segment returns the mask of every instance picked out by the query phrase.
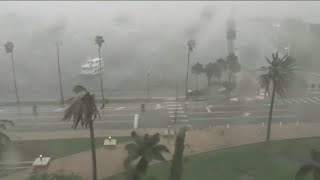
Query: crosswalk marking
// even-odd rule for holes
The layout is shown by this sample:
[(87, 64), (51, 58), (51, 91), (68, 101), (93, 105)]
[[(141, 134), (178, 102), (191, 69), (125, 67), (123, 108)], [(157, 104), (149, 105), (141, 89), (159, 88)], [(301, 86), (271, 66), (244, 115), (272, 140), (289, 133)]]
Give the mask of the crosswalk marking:
[(61, 108), (54, 110), (54, 112), (58, 112), (64, 110), (64, 108)]
[(115, 109), (113, 110), (120, 110), (125, 108), (127, 107), (119, 107)]
[(309, 102), (303, 99), (304, 98), (300, 98), (298, 99), (307, 104)]
[(306, 99), (312, 102), (313, 103), (318, 103), (312, 99), (308, 97)]
[(298, 99), (293, 98), (291, 99), (294, 103), (299, 104), (301, 103), (297, 100)]
[(292, 102), (287, 99), (284, 99), (287, 103), (292, 104)]
[(316, 97), (312, 97), (315, 99), (319, 101), (320, 101), (320, 98)]
[(283, 104), (279, 99), (274, 99), (278, 102), (276, 103)]

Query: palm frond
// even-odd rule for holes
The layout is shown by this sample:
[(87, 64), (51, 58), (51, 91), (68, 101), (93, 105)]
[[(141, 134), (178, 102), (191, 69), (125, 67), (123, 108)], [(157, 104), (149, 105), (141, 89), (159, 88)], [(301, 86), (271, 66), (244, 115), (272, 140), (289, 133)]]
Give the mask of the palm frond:
[(9, 120), (0, 120), (0, 122), (4, 123), (5, 124), (11, 124), (9, 125), (14, 126), (15, 125), (13, 121)]
[(154, 147), (153, 150), (157, 152), (164, 153), (170, 153), (169, 149), (164, 145), (158, 145)]
[(160, 141), (160, 135), (161, 134), (158, 133), (154, 134), (148, 139), (147, 144), (151, 147), (152, 147), (159, 143)]
[(131, 134), (131, 136), (135, 143), (137, 143), (140, 147), (142, 145), (143, 141), (141, 137), (134, 131), (132, 131)]
[(76, 85), (75, 87), (74, 85), (73, 92), (74, 92), (78, 94), (79, 93), (83, 92), (87, 93), (88, 92), (86, 88), (80, 85)]
[(308, 164), (303, 166), (298, 170), (297, 174), (296, 172), (295, 180), (303, 180), (306, 175), (311, 171), (312, 171), (313, 167), (313, 166), (312, 164)]

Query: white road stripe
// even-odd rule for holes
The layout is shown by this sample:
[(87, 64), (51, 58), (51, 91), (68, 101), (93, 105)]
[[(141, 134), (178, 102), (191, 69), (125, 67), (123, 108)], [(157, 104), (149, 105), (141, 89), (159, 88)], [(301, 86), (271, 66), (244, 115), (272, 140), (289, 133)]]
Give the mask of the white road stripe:
[[(218, 120), (231, 119), (238, 120), (237, 118), (239, 117), (222, 117), (220, 118), (193, 118), (189, 120), (194, 121), (199, 121), (197, 120), (201, 121), (214, 120)], [(298, 117), (295, 115), (288, 115), (284, 116), (273, 116), (273, 118), (289, 118)], [(253, 116), (249, 117), (246, 118), (250, 119), (264, 118), (268, 118), (268, 116)]]
[(305, 98), (313, 103), (318, 103), (312, 99), (308, 97)]
[[(1, 117), (4, 118), (15, 120), (26, 119), (50, 119), (48, 118), (57, 119), (62, 119), (63, 116), (26, 116), (28, 117), (24, 116), (22, 117)], [(123, 117), (132, 116), (136, 114), (109, 114), (107, 115), (99, 115), (102, 117)]]
[[(177, 115), (178, 118), (183, 117), (187, 117), (187, 115)], [(168, 116), (171, 118), (172, 118), (176, 117), (173, 115)]]
[(134, 116), (134, 123), (133, 127), (135, 130), (138, 126), (138, 120), (139, 116), (140, 115), (136, 114)]
[[(176, 113), (175, 112), (175, 111), (170, 111), (167, 113), (172, 114)], [(176, 111), (178, 113), (185, 113), (185, 111)]]
[[(16, 123), (15, 122), (16, 126), (21, 125), (21, 126), (28, 125), (53, 125), (64, 124), (69, 125), (67, 124), (72, 124), (72, 122), (33, 122), (25, 123), (27, 122), (22, 123), (18, 123), (20, 122)], [(109, 121), (95, 121), (94, 124), (112, 123), (132, 123), (132, 121), (126, 120), (112, 121), (113, 120)]]
[[(207, 112), (190, 112), (186, 114), (218, 114), (223, 113), (221, 114), (226, 113), (244, 113), (244, 111), (214, 111), (209, 113)], [(255, 111), (247, 111), (251, 113), (260, 112), (269, 112), (269, 110), (257, 110)], [(288, 110), (280, 110), (274, 109), (273, 112), (288, 112)]]
[(61, 108), (54, 110), (54, 112), (58, 112), (64, 110), (66, 108)]
[(287, 99), (284, 99), (287, 103), (292, 104), (292, 102)]
[(319, 101), (320, 101), (320, 98), (316, 97), (312, 97), (315, 99)]
[(297, 99), (293, 98), (291, 98), (292, 101), (297, 104), (301, 104), (300, 103)]
[(113, 110), (120, 110), (125, 108), (127, 107), (119, 107), (115, 109)]
[(165, 103), (170, 104), (174, 103), (172, 104), (178, 104), (180, 102), (169, 101), (171, 102), (165, 102)]
[[(181, 119), (183, 120), (177, 120), (178, 123), (179, 121), (182, 122), (189, 122), (189, 120), (185, 119)], [(171, 122), (174, 122), (174, 120), (171, 120)]]
[(210, 113), (211, 113), (210, 107), (206, 107), (207, 112)]
[(168, 104), (165, 106), (169, 107), (172, 106), (170, 107), (174, 106), (172, 107), (181, 106), (181, 104)]
[(300, 98), (298, 99), (304, 103), (309, 103), (309, 102), (303, 99), (304, 98)]
[(283, 104), (283, 102), (276, 98), (275, 100), (278, 102), (276, 103)]
[(175, 109), (179, 110), (182, 110), (184, 108), (180, 107), (173, 107), (171, 108), (166, 108), (169, 110), (177, 110)]

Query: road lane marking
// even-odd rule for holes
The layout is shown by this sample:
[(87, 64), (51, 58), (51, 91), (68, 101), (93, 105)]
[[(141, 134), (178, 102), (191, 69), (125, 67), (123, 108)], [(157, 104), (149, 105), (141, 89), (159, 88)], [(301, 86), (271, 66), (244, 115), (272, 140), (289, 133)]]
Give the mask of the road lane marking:
[(113, 110), (121, 110), (127, 107), (119, 107)]
[[(214, 111), (209, 113), (207, 112), (189, 112), (186, 114), (218, 114), (223, 113), (221, 114), (226, 113), (242, 113), (245, 111)], [(249, 111), (250, 113), (259, 112), (269, 112), (269, 110), (258, 110), (254, 111)], [(273, 112), (288, 112), (288, 110), (280, 110), (274, 109)]]
[[(57, 119), (61, 119), (64, 117), (62, 116), (26, 116), (28, 117), (24, 116), (22, 117), (2, 117), (4, 118), (16, 120), (25, 119), (42, 119), (40, 118), (47, 119), (53, 118)], [(102, 117), (123, 117), (132, 116), (136, 114), (109, 114), (107, 115), (99, 115)]]
[(135, 130), (136, 128), (137, 130), (138, 124), (138, 120), (139, 116), (140, 115), (136, 114), (134, 116), (134, 126), (133, 124)]
[[(53, 125), (64, 124), (66, 125), (74, 123), (72, 121), (68, 121), (66, 122), (33, 122), (25, 123), (27, 122), (21, 123), (16, 123), (16, 126), (21, 125), (21, 126), (30, 125)], [(132, 123), (132, 121), (128, 120), (120, 120), (118, 121), (112, 120), (108, 121), (95, 121), (94, 124), (112, 123)]]
[(157, 104), (155, 108), (153, 109), (164, 109), (166, 107), (159, 105), (161, 104)]
[(206, 109), (209, 114), (211, 111), (209, 106), (207, 106)]
[(178, 104), (180, 102), (176, 102), (172, 101), (170, 102), (166, 102), (164, 103), (171, 104)]
[(170, 111), (167, 113), (172, 114), (176, 113), (174, 112), (181, 113), (185, 113), (185, 111)]
[(172, 108), (166, 108), (169, 110), (177, 110), (175, 109), (179, 110), (182, 110), (184, 108), (180, 107), (174, 107)]
[(283, 102), (276, 98), (275, 100), (280, 104), (283, 104)]
[[(230, 119), (235, 120), (239, 121), (238, 120), (237, 118), (239, 117), (222, 117), (220, 118), (192, 118), (189, 120), (194, 121), (201, 121), (216, 120), (221, 120)], [(273, 116), (273, 118), (289, 118), (298, 117), (295, 115), (289, 115), (285, 116)], [(247, 118), (250, 118), (248, 119), (263, 118), (268, 118), (268, 116), (252, 116)]]
[(54, 112), (59, 112), (65, 109), (66, 108), (61, 108), (54, 110)]
[[(189, 120), (185, 119), (181, 119), (183, 120), (177, 120), (178, 123), (178, 121), (183, 122), (189, 122)], [(175, 122), (175, 120), (171, 120), (171, 122)]]
[(168, 104), (165, 106), (169, 107), (172, 106), (170, 107), (174, 106), (172, 107), (181, 106), (181, 104)]
[[(178, 118), (182, 117), (186, 118), (188, 116), (186, 115), (177, 115)], [(168, 117), (173, 118), (175, 117), (175, 115), (171, 115)]]
[(244, 113), (243, 117), (247, 117), (252, 113)]

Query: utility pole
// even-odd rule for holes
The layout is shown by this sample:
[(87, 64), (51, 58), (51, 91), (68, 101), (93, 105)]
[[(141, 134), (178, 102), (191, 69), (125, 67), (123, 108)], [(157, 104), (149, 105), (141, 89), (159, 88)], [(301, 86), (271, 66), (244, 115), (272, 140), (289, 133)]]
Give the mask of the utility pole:
[(150, 98), (150, 69), (147, 74), (147, 87), (148, 97), (148, 101)]
[(60, 92), (60, 99), (61, 97), (60, 101), (61, 105), (64, 105), (64, 99), (62, 85), (61, 77), (60, 62), (60, 45), (62, 45), (62, 41), (56, 43), (57, 54), (57, 58), (58, 70), (59, 76)]

